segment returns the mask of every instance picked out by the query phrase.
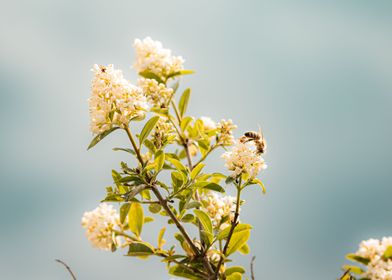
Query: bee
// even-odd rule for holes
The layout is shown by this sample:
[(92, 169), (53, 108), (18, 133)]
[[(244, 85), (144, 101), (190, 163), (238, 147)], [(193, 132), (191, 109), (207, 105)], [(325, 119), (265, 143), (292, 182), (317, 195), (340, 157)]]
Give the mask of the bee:
[(256, 148), (258, 154), (264, 154), (266, 151), (267, 146), (266, 141), (261, 131), (261, 127), (259, 130), (259, 132), (252, 131), (248, 131), (244, 133), (244, 135), (240, 138), (240, 142), (243, 143), (251, 142), (252, 140), (255, 144)]

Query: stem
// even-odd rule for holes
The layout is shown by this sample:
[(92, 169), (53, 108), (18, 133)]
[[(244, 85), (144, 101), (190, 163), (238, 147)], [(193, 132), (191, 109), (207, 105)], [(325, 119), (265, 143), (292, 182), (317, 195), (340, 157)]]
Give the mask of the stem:
[[(237, 193), (236, 206), (234, 218), (231, 224), (231, 226), (225, 245), (222, 254), (225, 256), (227, 252), (229, 244), (233, 234), (234, 230), (238, 223), (239, 212), (240, 204), (241, 184), (242, 184), (241, 177), (240, 180), (237, 186)], [(222, 255), (217, 266), (215, 277), (215, 279), (217, 279), (219, 272), (221, 266), (223, 262), (223, 257)]]
[(191, 248), (194, 251), (195, 255), (200, 255), (200, 250), (196, 247), (186, 231), (179, 221), (170, 208), (167, 204), (167, 202), (162, 196), (159, 191), (156, 187), (152, 187), (152, 190), (157, 198), (160, 202), (161, 205), (173, 221), (184, 237), (188, 244)]
[(76, 277), (69, 266), (63, 261), (59, 259), (54, 260), (58, 262), (61, 264), (67, 269), (71, 276), (73, 280), (76, 280)]
[(195, 166), (204, 161), (211, 152), (219, 146), (219, 145), (216, 144), (214, 145), (209, 149), (205, 155), (201, 157), (199, 161), (195, 164)]
[(137, 146), (130, 129), (129, 126), (124, 127), (124, 129), (126, 132), (129, 138), (134, 149), (138, 159), (142, 166), (144, 166), (144, 162), (140, 153), (140, 151), (138, 147)]
[(254, 255), (251, 260), (250, 266), (251, 272), (251, 279), (254, 280), (255, 280), (254, 267), (254, 262), (256, 257)]
[(180, 115), (177, 107), (173, 100), (171, 100), (171, 103), (174, 109), (176, 115), (179, 122), (180, 125), (181, 123), (181, 117)]

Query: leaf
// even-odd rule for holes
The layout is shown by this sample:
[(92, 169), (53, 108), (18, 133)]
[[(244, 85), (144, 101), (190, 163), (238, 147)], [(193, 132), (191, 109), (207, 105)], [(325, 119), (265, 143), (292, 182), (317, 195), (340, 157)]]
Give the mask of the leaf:
[(146, 187), (145, 185), (140, 185), (135, 187), (130, 191), (130, 192), (124, 195), (124, 196), (126, 200), (126, 201), (130, 201), (131, 200), (138, 194), (143, 191)]
[(181, 172), (175, 171), (171, 173), (172, 184), (175, 190), (176, 190), (183, 186), (184, 182), (183, 174)]
[(163, 167), (165, 160), (165, 153), (161, 150), (160, 150), (156, 153), (155, 154), (155, 158), (154, 163), (156, 172), (159, 172)]
[[(234, 229), (233, 233), (237, 233), (243, 231), (249, 230), (253, 228), (252, 227), (250, 224), (238, 224)], [(217, 239), (220, 240), (227, 238), (230, 231), (230, 226), (224, 229), (217, 235)]]
[(150, 204), (149, 207), (148, 206), (150, 212), (156, 214), (160, 212), (162, 207), (161, 206), (161, 205), (157, 203), (152, 203), (154, 204)]
[(200, 163), (196, 165), (191, 172), (190, 177), (193, 181), (196, 177), (201, 171), (204, 167), (205, 165), (204, 163)]
[(120, 220), (121, 224), (123, 224), (129, 212), (129, 211), (131, 204), (129, 203), (124, 203), (120, 208)]
[(226, 255), (228, 256), (232, 254), (242, 247), (248, 240), (250, 236), (250, 230), (244, 230), (246, 231), (241, 231), (233, 234), (229, 244), (228, 247), (228, 249)]
[(144, 216), (143, 207), (138, 203), (135, 202), (131, 204), (131, 205), (128, 216), (128, 222), (129, 228), (135, 235), (139, 237), (142, 231), (142, 229), (144, 221)]
[(185, 112), (186, 112), (189, 101), (190, 96), (191, 92), (190, 88), (187, 88), (183, 93), (179, 101), (179, 110), (181, 118), (183, 115), (184, 117)]
[(345, 270), (349, 270), (350, 273), (354, 273), (355, 274), (360, 275), (364, 273), (364, 270), (361, 268), (357, 266), (349, 265), (344, 265), (343, 268)]
[(191, 214), (187, 214), (183, 217), (182, 217), (181, 221), (185, 223), (188, 223), (194, 221), (194, 216)]
[(391, 259), (392, 257), (392, 245), (388, 246), (383, 255), (384, 258), (387, 259)]
[(154, 73), (147, 71), (143, 71), (138, 73), (140, 74), (139, 75), (145, 78), (149, 79), (153, 79), (157, 81), (159, 83), (164, 83), (164, 82), (159, 76)]
[(183, 266), (175, 265), (171, 267), (170, 268), (168, 272), (168, 273), (175, 276), (186, 278), (186, 279), (197, 280), (203, 279), (190, 269), (187, 268)]
[(112, 149), (114, 150), (112, 151), (123, 151), (131, 154), (134, 155), (136, 154), (134, 150), (127, 148), (123, 148), (117, 147)]
[(238, 272), (235, 272), (233, 273), (226, 278), (228, 280), (242, 280), (242, 274)]
[(154, 248), (149, 243), (145, 242), (132, 242), (129, 246), (128, 254), (126, 255), (131, 256), (143, 257), (147, 256), (155, 254), (154, 253)]
[(141, 146), (142, 145), (144, 141), (148, 138), (149, 135), (156, 125), (160, 117), (159, 116), (155, 116), (146, 122), (146, 123), (141, 132), (139, 136), (139, 141)]
[(206, 244), (208, 246), (212, 243), (214, 238), (213, 234), (204, 230), (201, 230), (200, 232), (201, 238)]
[(371, 261), (369, 259), (365, 258), (362, 257), (355, 254), (347, 254), (346, 257), (346, 259), (353, 261), (358, 262), (365, 265), (369, 265), (367, 264)]
[(103, 139), (111, 133), (116, 130), (120, 128), (121, 127), (112, 127), (111, 129), (107, 130), (102, 133), (95, 136), (89, 145), (87, 149), (88, 150), (95, 146), (97, 144)]
[(190, 123), (193, 121), (193, 117), (187, 116), (188, 117), (184, 117), (181, 121), (181, 124), (180, 125), (181, 131), (185, 132)]
[(246, 243), (238, 250), (239, 252), (240, 253), (244, 255), (245, 255), (249, 254), (250, 250), (250, 248), (248, 244)]
[(186, 167), (178, 160), (174, 158), (167, 158), (167, 160), (175, 166), (178, 170), (182, 172), (186, 175), (188, 172)]
[(249, 182), (249, 184), (257, 184), (261, 187), (263, 195), (264, 194), (266, 193), (266, 189), (264, 185), (261, 180), (257, 179), (258, 178), (253, 178), (252, 181)]
[(166, 241), (163, 238), (164, 234), (166, 230), (166, 229), (164, 226), (160, 231), (158, 235), (158, 248), (161, 249), (163, 245), (164, 245)]
[(212, 234), (213, 232), (213, 228), (212, 223), (210, 218), (206, 213), (201, 210), (195, 209), (194, 212), (197, 217), (202, 225), (204, 230), (207, 232)]
[(206, 181), (201, 181), (194, 184), (194, 187), (199, 188), (201, 188), (215, 191), (223, 193), (225, 192), (225, 189), (219, 185), (215, 183)]
[(144, 217), (144, 224), (151, 222), (155, 221), (154, 220), (154, 218), (149, 216), (145, 216), (147, 217)]
[(245, 272), (245, 269), (241, 266), (232, 266), (234, 267), (227, 268), (225, 271), (225, 275), (228, 276), (236, 272), (242, 274), (246, 273)]
[(194, 70), (190, 70), (184, 69), (183, 70), (177, 71), (172, 73), (167, 76), (167, 79), (182, 75), (187, 75), (196, 73), (195, 72)]

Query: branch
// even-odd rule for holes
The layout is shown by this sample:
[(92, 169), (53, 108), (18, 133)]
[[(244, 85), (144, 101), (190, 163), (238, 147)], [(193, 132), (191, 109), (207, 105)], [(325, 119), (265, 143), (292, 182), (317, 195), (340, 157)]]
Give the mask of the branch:
[(140, 153), (140, 151), (137, 147), (136, 143), (133, 137), (129, 127), (127, 126), (125, 127), (124, 128), (124, 129), (126, 132), (136, 153), (138, 159), (142, 166), (144, 166), (144, 162)]
[(255, 280), (254, 267), (254, 262), (256, 258), (254, 255), (251, 260), (250, 266), (251, 272), (251, 279), (254, 280)]
[(59, 262), (61, 264), (67, 269), (71, 276), (73, 280), (76, 280), (76, 278), (74, 274), (71, 269), (66, 263), (59, 259), (55, 259), (55, 261)]

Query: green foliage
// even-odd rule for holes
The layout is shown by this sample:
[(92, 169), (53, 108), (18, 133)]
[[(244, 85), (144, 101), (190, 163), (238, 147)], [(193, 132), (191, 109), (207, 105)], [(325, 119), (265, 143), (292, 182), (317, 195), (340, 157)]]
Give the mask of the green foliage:
[(392, 259), (392, 246), (388, 246), (383, 255), (384, 258), (387, 259)]
[(143, 227), (144, 221), (144, 213), (143, 208), (140, 203), (138, 203), (134, 202), (133, 204), (132, 202), (130, 209), (129, 208), (128, 221), (129, 228), (136, 236), (140, 236)]
[(156, 117), (152, 117), (151, 119), (147, 121), (140, 134), (139, 137), (140, 147), (143, 143), (147, 138), (150, 134), (151, 132), (154, 128), (159, 119), (159, 116), (154, 116)]
[(204, 212), (200, 210), (194, 210), (194, 212), (198, 219), (202, 225), (204, 230), (207, 232), (212, 234), (213, 232), (213, 228), (211, 220), (209, 216)]
[(230, 241), (226, 255), (228, 256), (232, 254), (241, 248), (248, 240), (250, 236), (250, 230), (245, 230), (239, 232), (233, 233), (232, 237)]
[(184, 116), (185, 113), (187, 109), (190, 97), (191, 92), (190, 88), (187, 88), (183, 93), (180, 99), (179, 104), (179, 112), (181, 117)]
[(370, 260), (366, 258), (364, 258), (355, 254), (348, 254), (347, 253), (346, 258), (349, 260), (353, 261), (366, 265), (370, 262)]
[(148, 256), (153, 255), (155, 251), (152, 245), (146, 242), (132, 242), (129, 246), (128, 254), (126, 255), (131, 256), (144, 257)]
[(120, 128), (121, 127), (114, 127), (110, 129), (100, 134), (99, 134), (93, 138), (93, 139), (90, 143), (87, 149), (88, 150), (92, 148), (107, 136), (114, 131)]

